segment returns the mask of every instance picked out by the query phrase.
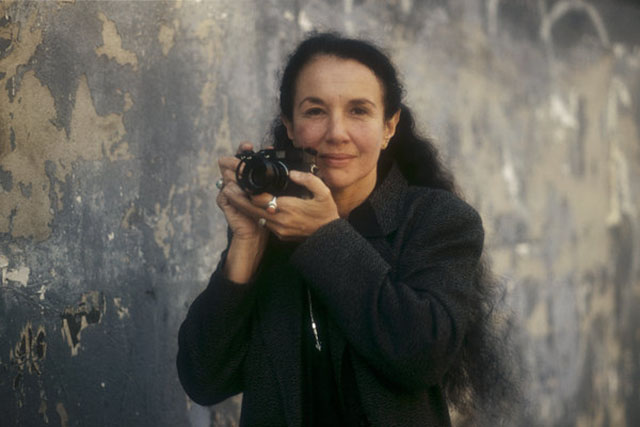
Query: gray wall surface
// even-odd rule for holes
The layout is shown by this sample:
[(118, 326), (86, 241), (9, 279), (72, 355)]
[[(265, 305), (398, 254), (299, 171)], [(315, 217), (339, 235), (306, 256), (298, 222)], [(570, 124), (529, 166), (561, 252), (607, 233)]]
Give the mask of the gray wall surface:
[(239, 396), (211, 409), (192, 404), (180, 388), (175, 369), (178, 327), (191, 301), (203, 289), (226, 241), (224, 218), (215, 205), (218, 157), (245, 140), (261, 143), (276, 112), (276, 79), (286, 53), (311, 29), (332, 29), (372, 39), (387, 48), (403, 74), (408, 98), (425, 133), (432, 136), (453, 169), (468, 201), (483, 214), (494, 269), (508, 287), (507, 300), (518, 318), (517, 340), (528, 374), (524, 387), (528, 405), (513, 425), (548, 426), (640, 426), (640, 124), (640, 5), (630, 1), (526, 0), (261, 0), (98, 2), (73, 1), (19, 2), (2, 0), (0, 14), (0, 424), (10, 426), (185, 426), (232, 425), (239, 410)]

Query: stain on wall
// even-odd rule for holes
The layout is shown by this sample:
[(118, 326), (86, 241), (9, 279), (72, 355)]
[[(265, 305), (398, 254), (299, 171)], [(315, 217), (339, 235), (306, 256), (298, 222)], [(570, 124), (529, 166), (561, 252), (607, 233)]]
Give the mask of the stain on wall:
[(85, 425), (188, 426), (237, 424), (241, 395), (208, 409), (191, 403), (182, 391), (174, 368), (177, 330), (190, 302), (204, 287), (226, 241), (226, 224), (215, 203), (218, 156), (232, 152), (239, 141), (265, 142), (271, 120), (277, 114), (276, 85), (283, 58), (307, 30), (332, 29), (371, 38), (387, 48), (404, 76), (408, 104), (414, 109), (421, 129), (436, 141), (469, 200), (483, 215), (493, 267), (507, 288), (507, 300), (517, 316), (516, 342), (528, 374), (525, 386), (528, 404), (517, 413), (511, 425), (623, 426), (640, 424), (640, 331), (640, 230), (638, 219), (640, 179), (640, 8), (633, 1), (505, 0), (356, 1), (350, 0), (252, 1), (244, 0), (121, 2), (79, 2), (64, 0), (53, 2), (0, 2), (0, 411), (11, 425)]

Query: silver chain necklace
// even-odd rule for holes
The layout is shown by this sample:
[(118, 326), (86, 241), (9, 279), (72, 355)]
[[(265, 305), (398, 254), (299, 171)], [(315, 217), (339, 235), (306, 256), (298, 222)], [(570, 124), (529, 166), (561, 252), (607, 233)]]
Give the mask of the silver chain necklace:
[(316, 322), (315, 321), (313, 313), (312, 300), (309, 288), (307, 288), (307, 292), (311, 325), (315, 340), (315, 348), (319, 351), (323, 350), (322, 349), (322, 345), (319, 339)]

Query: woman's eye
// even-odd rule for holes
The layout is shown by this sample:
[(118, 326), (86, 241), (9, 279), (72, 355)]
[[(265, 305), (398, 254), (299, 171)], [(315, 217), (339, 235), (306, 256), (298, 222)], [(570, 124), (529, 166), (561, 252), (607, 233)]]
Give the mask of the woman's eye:
[(368, 112), (366, 109), (358, 107), (356, 107), (352, 109), (352, 114), (357, 115), (364, 115), (368, 113)]
[(323, 110), (319, 108), (312, 108), (310, 109), (305, 111), (305, 115), (310, 116), (319, 115), (323, 113)]

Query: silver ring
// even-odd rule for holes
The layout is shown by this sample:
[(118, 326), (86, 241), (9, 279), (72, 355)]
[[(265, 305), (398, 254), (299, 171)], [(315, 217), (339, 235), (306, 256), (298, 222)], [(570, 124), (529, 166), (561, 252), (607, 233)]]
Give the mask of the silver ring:
[(264, 218), (260, 218), (258, 221), (258, 225), (261, 227), (265, 227), (266, 225), (267, 220)]
[(270, 208), (271, 208), (275, 211), (277, 211), (278, 206), (277, 203), (277, 198), (278, 197), (274, 196), (271, 201), (269, 201), (267, 205), (267, 209)]
[(221, 190), (224, 186), (224, 182), (223, 178), (221, 178), (217, 180), (215, 184), (218, 189)]

